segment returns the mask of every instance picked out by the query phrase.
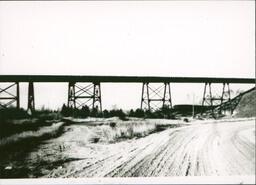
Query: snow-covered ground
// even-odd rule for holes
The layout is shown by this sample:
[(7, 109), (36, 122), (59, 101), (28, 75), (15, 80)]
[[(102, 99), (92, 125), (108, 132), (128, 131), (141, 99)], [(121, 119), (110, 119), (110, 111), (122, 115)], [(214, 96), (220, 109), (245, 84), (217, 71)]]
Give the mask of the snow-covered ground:
[[(33, 171), (40, 170), (39, 177), (151, 177), (174, 176), (218, 176), (241, 175), (255, 175), (255, 119), (230, 119), (218, 121), (196, 121), (187, 126), (172, 128), (140, 138), (127, 140), (114, 143), (99, 142), (97, 143), (88, 143), (89, 128), (82, 124), (66, 126), (66, 131), (62, 136), (47, 141), (29, 154), (26, 159), (26, 165)], [(51, 164), (50, 168), (46, 165), (38, 165), (41, 164)]]

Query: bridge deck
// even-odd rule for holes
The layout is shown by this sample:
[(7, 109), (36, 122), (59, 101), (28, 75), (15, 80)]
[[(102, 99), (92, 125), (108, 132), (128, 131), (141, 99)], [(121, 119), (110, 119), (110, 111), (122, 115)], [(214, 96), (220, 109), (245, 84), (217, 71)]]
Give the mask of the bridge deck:
[(169, 83), (167, 82), (174, 83), (207, 83), (205, 82), (212, 83), (230, 83), (251, 84), (255, 84), (255, 79), (253, 78), (223, 78), (201, 77), (167, 77), (145, 76), (74, 76), (54, 75), (0, 75), (0, 82), (96, 82), (119, 83), (137, 83), (141, 82), (160, 83), (164, 82)]

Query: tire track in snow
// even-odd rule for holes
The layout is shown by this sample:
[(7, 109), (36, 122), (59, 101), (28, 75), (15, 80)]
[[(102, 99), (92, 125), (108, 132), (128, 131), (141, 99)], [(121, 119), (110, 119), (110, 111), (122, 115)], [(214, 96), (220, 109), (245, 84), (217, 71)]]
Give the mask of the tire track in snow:
[[(255, 130), (254, 120), (236, 122), (228, 122), (200, 124), (179, 128), (171, 129), (158, 133), (152, 134), (144, 138), (107, 145), (98, 145), (89, 149), (93, 151), (88, 153), (95, 156), (88, 156), (87, 159), (65, 165), (64, 169), (57, 169), (52, 173), (56, 176), (77, 177), (122, 177), (172, 176), (225, 175), (251, 175), (255, 174), (255, 168), (252, 164), (255, 160), (255, 143), (252, 143), (240, 136), (240, 132), (246, 129)], [(105, 155), (107, 157), (101, 157)]]

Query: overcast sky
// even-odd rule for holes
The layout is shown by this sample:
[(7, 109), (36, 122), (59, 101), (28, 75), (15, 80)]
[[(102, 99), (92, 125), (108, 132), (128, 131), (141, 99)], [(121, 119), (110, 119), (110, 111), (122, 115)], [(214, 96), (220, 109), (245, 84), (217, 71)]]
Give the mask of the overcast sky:
[[(146, 1), (134, 2), (117, 1), (75, 2), (71, 1), (57, 2), (6, 2), (0, 1), (0, 74), (53, 74), (76, 75), (139, 75), (162, 76), (190, 76), (219, 77), (255, 77), (255, 12), (254, 1), (164, 1), (158, 2)], [(114, 105), (127, 109), (140, 106), (141, 84), (102, 84), (102, 92), (103, 108), (110, 108)], [(56, 108), (67, 102), (67, 84), (35, 84), (36, 98), (36, 105), (39, 109), (43, 104), (47, 107)], [(196, 102), (202, 98), (203, 84), (191, 85), (180, 84), (172, 86), (174, 104), (181, 103), (187, 103), (192, 101), (192, 94), (196, 95)], [(26, 95), (27, 88), (26, 84), (21, 84), (22, 106), (26, 106)]]

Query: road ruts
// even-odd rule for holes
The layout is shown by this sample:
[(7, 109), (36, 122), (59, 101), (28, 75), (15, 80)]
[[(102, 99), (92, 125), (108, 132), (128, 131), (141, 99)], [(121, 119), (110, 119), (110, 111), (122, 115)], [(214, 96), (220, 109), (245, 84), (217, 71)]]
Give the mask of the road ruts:
[[(82, 160), (71, 162), (66, 164), (60, 169), (55, 169), (45, 177), (147, 177), (170, 176), (204, 176), (237, 175), (255, 175), (255, 120), (248, 120), (246, 121), (240, 121), (213, 123), (205, 123), (188, 126), (174, 129), (170, 129), (162, 132), (153, 134), (144, 138), (131, 140), (112, 144), (93, 144), (79, 148), (74, 144), (70, 149), (75, 148), (79, 153)], [(70, 157), (76, 157), (76, 153), (67, 153), (66, 155)]]

